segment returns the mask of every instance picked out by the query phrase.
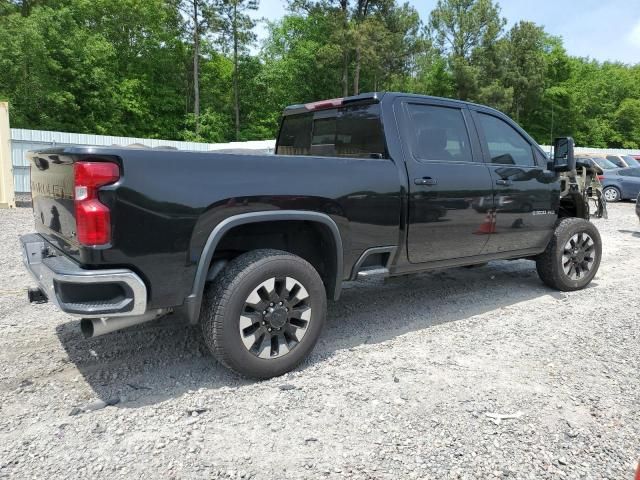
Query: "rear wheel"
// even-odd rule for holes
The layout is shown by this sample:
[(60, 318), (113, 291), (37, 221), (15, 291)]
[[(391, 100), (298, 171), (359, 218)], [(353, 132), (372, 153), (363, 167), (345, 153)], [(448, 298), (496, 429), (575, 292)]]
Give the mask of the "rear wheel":
[(316, 270), (305, 260), (289, 253), (275, 250), (256, 250), (242, 255), (231, 261), (205, 293), (200, 321), (205, 342), (218, 361), (243, 376), (263, 379), (280, 375), (295, 368), (313, 348), (323, 327), (326, 315), (326, 296), (323, 283)]
[(552, 237), (545, 251), (536, 257), (536, 265), (539, 276), (544, 283), (553, 288), (563, 291), (569, 291), (582, 289), (591, 282), (599, 267), (602, 253), (602, 248), (600, 235), (596, 227), (588, 221), (580, 218), (564, 218), (557, 223)]
[(607, 202), (617, 202), (619, 201), (623, 198), (619, 189), (615, 187), (609, 186), (610, 187), (605, 187), (603, 190), (603, 194)]

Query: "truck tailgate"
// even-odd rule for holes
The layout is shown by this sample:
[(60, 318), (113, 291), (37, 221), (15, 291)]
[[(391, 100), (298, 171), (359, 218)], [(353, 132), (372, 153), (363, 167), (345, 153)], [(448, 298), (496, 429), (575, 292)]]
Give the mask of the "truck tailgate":
[(33, 203), (33, 208), (37, 230), (46, 235), (57, 238), (65, 243), (75, 244), (76, 229), (73, 194), (74, 180), (73, 161), (71, 157), (50, 153), (28, 152), (31, 169), (31, 188)]

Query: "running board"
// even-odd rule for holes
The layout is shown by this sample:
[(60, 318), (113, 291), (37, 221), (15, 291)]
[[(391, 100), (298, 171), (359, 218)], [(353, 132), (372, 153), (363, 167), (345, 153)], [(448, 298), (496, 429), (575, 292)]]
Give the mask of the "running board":
[(385, 276), (383, 277), (389, 276), (389, 269), (382, 267), (378, 268), (367, 269), (359, 271), (357, 275), (358, 279), (369, 278), (377, 276)]

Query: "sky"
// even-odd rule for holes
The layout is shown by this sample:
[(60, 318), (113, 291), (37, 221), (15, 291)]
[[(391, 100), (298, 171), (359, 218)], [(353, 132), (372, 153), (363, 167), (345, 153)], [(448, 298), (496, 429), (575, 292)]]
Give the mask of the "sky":
[[(502, 16), (508, 20), (507, 28), (521, 20), (529, 20), (543, 26), (548, 33), (562, 37), (567, 51), (570, 55), (586, 57), (603, 61), (619, 61), (630, 64), (640, 63), (640, 0), (523, 0), (504, 0), (498, 2), (501, 8)], [(286, 14), (286, 0), (260, 0), (260, 8), (256, 16), (270, 20), (275, 20)], [(424, 22), (436, 4), (437, 0), (408, 0), (418, 11)], [(262, 25), (258, 27), (258, 38), (265, 37), (266, 29)]]

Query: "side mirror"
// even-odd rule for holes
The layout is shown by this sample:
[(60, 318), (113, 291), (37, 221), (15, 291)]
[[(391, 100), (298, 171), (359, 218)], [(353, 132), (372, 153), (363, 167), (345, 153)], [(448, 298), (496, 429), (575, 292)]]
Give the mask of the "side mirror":
[(574, 152), (574, 141), (572, 137), (559, 137), (554, 140), (553, 170), (557, 172), (575, 172), (576, 166)]

